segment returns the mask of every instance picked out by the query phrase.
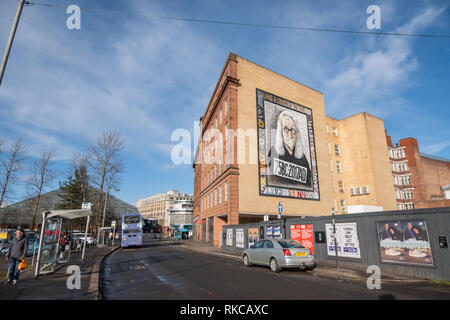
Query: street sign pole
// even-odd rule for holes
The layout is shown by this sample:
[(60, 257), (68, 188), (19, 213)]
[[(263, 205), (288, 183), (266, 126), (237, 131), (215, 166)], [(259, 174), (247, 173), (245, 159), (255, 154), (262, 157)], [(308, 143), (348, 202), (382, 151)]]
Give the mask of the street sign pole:
[(335, 251), (336, 265), (336, 269), (338, 269), (338, 250), (337, 241), (336, 228), (335, 221), (334, 208), (332, 208), (331, 211), (332, 216), (333, 230), (334, 235)]

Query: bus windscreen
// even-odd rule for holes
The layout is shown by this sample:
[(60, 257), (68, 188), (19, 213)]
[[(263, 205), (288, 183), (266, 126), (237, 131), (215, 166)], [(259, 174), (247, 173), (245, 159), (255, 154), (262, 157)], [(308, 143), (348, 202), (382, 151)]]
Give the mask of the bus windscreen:
[(136, 215), (134, 216), (125, 216), (124, 219), (124, 223), (127, 224), (136, 224), (140, 223), (140, 216)]

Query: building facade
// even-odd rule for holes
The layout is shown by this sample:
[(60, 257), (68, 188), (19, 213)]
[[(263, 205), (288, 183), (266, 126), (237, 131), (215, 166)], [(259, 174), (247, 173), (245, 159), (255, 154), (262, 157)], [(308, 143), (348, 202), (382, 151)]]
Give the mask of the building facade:
[(248, 223), (277, 218), (278, 208), (282, 207), (282, 217), (293, 217), (329, 215), (331, 210), (345, 213), (351, 208), (359, 212), (364, 211), (367, 206), (391, 210), (396, 208), (383, 121), (365, 113), (339, 120), (325, 116), (324, 98), (322, 93), (231, 53), (227, 59), (204, 115), (200, 118), (201, 138), (196, 151), (194, 166), (194, 239), (219, 245), (222, 225)]
[(418, 208), (429, 208), (450, 206), (450, 200), (447, 196), (445, 191), (450, 183), (450, 160), (436, 157), (420, 153), (417, 139), (413, 138), (408, 138), (400, 140), (398, 144), (393, 144), (390, 136), (386, 135), (391, 166), (392, 176), (395, 192), (398, 210), (408, 210)]
[(166, 217), (170, 209), (172, 209), (176, 201), (192, 201), (194, 196), (187, 194), (182, 194), (177, 190), (171, 190), (164, 194), (159, 194), (153, 195), (147, 198), (138, 200), (137, 203), (137, 207), (140, 214), (145, 218), (151, 220), (157, 220), (158, 225), (165, 227), (170, 225), (166, 225)]
[(191, 225), (193, 216), (193, 200), (179, 200), (174, 202), (174, 204), (172, 208), (168, 210), (168, 213), (166, 217), (166, 221), (165, 226), (179, 226), (187, 224)]

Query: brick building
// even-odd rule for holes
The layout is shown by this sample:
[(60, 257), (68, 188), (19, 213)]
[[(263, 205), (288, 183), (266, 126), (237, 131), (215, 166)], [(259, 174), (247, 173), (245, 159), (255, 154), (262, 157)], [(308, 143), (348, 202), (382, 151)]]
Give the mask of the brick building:
[(332, 208), (338, 213), (371, 211), (376, 210), (396, 210), (396, 204), (393, 187), (383, 121), (366, 113), (362, 113), (340, 120), (325, 116), (324, 98), (322, 93), (231, 53), (227, 59), (206, 110), (200, 121), (201, 137), (196, 149), (194, 166), (194, 239), (212, 243), (216, 245), (220, 243), (220, 232), (224, 224), (240, 224), (277, 218), (279, 203), (283, 206), (283, 217), (294, 217), (328, 215)]
[(386, 135), (391, 163), (391, 167), (397, 202), (397, 207), (399, 210), (419, 208), (426, 208), (450, 206), (450, 199), (446, 193), (450, 180), (450, 160), (420, 153), (418, 143), (415, 138), (408, 138), (400, 140), (398, 144), (393, 144), (390, 136)]

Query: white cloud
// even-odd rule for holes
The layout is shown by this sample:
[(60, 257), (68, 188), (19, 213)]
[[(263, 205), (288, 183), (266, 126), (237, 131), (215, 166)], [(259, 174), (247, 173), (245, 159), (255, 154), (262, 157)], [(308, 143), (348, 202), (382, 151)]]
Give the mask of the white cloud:
[[(100, 28), (101, 22), (83, 24), (81, 32), (66, 30), (64, 23), (58, 28), (54, 28), (60, 20), (61, 12), (30, 8), (21, 24), (17, 39), (14, 58), (8, 67), (8, 79), (0, 92), (0, 123), (14, 123), (16, 127), (34, 129), (21, 132), (36, 145), (47, 141), (55, 143), (64, 149), (69, 149), (78, 143), (86, 144), (95, 139), (103, 130), (118, 129), (127, 141), (127, 150), (134, 152), (151, 149), (161, 141), (167, 141), (173, 128), (189, 125), (199, 117), (210, 94), (206, 89), (210, 84), (210, 79), (218, 73), (215, 67), (224, 55), (219, 55), (214, 41), (194, 32), (188, 24), (177, 22), (155, 21), (120, 17), (121, 32), (108, 31), (104, 38), (95, 30), (85, 30), (89, 28)], [(155, 15), (159, 9), (143, 2), (138, 2), (129, 11), (151, 12)], [(183, 112), (187, 117), (176, 117)]]
[[(398, 97), (401, 91), (413, 85), (410, 81), (411, 73), (419, 69), (419, 63), (412, 50), (414, 38), (404, 37), (384, 37), (375, 42), (371, 40), (367, 41), (352, 54), (344, 58), (340, 63), (341, 67), (336, 70), (336, 75), (326, 82), (326, 90), (328, 94), (328, 106), (331, 113), (347, 116), (364, 110), (385, 118), (391, 114), (397, 112), (404, 107), (399, 101)], [(430, 7), (413, 18), (405, 24), (397, 28), (394, 32), (403, 33), (416, 33), (424, 30), (429, 26), (445, 11), (445, 7), (440, 8)]]
[(441, 142), (428, 145), (427, 144), (424, 148), (423, 146), (423, 152), (431, 154), (436, 154), (450, 146), (450, 142), (446, 141), (445, 142)]

